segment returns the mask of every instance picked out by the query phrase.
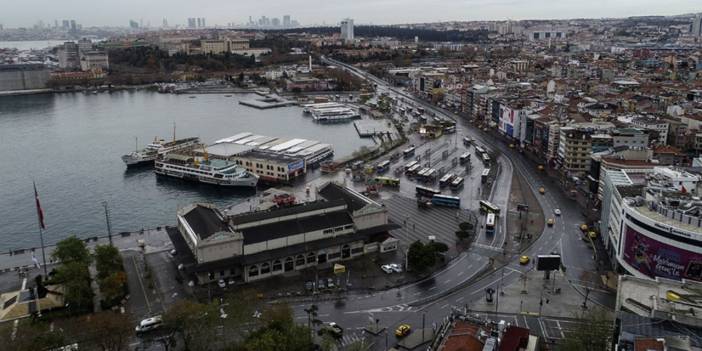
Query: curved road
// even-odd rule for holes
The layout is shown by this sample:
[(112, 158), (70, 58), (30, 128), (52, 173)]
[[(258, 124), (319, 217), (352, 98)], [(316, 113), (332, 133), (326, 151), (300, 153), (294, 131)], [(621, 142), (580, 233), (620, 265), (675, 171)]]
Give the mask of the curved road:
[[(488, 257), (469, 251), (462, 254), (441, 271), (422, 281), (398, 288), (366, 295), (349, 295), (343, 301), (317, 301), (319, 319), (337, 322), (349, 330), (358, 329), (368, 325), (371, 319), (378, 318), (381, 324), (392, 329), (400, 322), (407, 322), (420, 328), (423, 314), (427, 317), (427, 328), (431, 327), (433, 321), (441, 321), (448, 313), (451, 306), (465, 306), (483, 297), (487, 288), (499, 289), (499, 287), (517, 282), (524, 271), (530, 267), (518, 265), (518, 256), (524, 254), (532, 257), (556, 251), (560, 252), (569, 282), (582, 294), (589, 290), (588, 301), (612, 308), (614, 304), (614, 297), (609, 293), (592, 288), (593, 284), (584, 280), (583, 276), (596, 271), (592, 250), (582, 241), (579, 226), (585, 220), (577, 204), (565, 196), (553, 179), (538, 171), (535, 164), (486, 133), (472, 127), (459, 117), (416, 98), (400, 90), (390, 87), (383, 81), (351, 66), (337, 61), (322, 57), (323, 61), (339, 66), (378, 85), (379, 89), (401, 96), (441, 116), (457, 121), (457, 133), (477, 140), (483, 145), (501, 152), (503, 156), (498, 159), (502, 170), (499, 176), (492, 194), (501, 208), (506, 208), (510, 186), (504, 186), (506, 177), (511, 182), (512, 171), (516, 169), (525, 180), (537, 198), (547, 218), (555, 218), (555, 226), (545, 228), (543, 233), (524, 253), (512, 255), (504, 269), (496, 269), (473, 281), (476, 275), (488, 266)], [(505, 238), (503, 218), (501, 233), (488, 243), (483, 237), (478, 239), (479, 243), (499, 248)], [(307, 320), (304, 311), (312, 302), (293, 305), (297, 318)], [(563, 213), (558, 218), (552, 215), (557, 207)], [(544, 195), (537, 194), (538, 187), (543, 187), (547, 190)]]

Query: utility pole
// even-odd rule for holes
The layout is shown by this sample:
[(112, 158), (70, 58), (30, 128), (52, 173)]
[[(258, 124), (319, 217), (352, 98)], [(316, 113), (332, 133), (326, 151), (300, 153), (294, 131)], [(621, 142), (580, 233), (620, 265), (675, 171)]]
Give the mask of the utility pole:
[(103, 201), (102, 204), (104, 208), (106, 224), (108, 238), (110, 246), (113, 246), (112, 234), (111, 229), (111, 223), (110, 214), (107, 201)]

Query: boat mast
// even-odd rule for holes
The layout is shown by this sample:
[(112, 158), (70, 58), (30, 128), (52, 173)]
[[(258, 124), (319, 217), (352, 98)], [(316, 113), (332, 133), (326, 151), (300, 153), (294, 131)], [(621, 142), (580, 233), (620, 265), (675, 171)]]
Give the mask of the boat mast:
[(176, 124), (174, 121), (173, 126), (173, 140), (175, 143), (176, 137)]
[(138, 152), (138, 137), (135, 137), (135, 152)]

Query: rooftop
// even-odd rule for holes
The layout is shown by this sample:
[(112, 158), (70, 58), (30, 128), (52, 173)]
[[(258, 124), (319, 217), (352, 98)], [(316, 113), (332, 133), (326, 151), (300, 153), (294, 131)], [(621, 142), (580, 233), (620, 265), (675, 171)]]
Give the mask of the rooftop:
[(619, 278), (617, 297), (617, 310), (631, 312), (643, 316), (663, 320), (668, 320), (692, 327), (702, 328), (702, 283), (683, 279), (679, 281), (658, 277), (654, 280), (639, 278), (621, 274)]

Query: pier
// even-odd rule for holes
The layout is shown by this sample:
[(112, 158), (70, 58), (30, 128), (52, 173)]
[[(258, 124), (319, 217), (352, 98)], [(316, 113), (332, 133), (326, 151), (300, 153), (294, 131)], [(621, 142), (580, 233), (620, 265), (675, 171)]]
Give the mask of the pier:
[(260, 109), (267, 109), (281, 107), (296, 105), (296, 102), (279, 97), (275, 96), (264, 96), (263, 98), (240, 100), (239, 104)]

